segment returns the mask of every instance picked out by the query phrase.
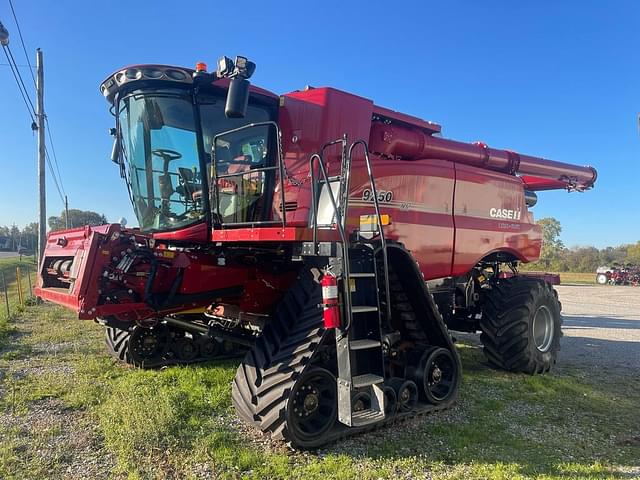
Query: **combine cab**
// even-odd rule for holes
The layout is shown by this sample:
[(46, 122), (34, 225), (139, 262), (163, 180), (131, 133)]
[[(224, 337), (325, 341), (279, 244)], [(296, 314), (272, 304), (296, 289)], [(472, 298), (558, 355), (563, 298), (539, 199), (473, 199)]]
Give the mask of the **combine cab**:
[(480, 333), (487, 359), (496, 367), (516, 372), (545, 373), (555, 364), (561, 333), (560, 304), (549, 280), (518, 274), (518, 264), (538, 259), (542, 235), (531, 214), (537, 191), (552, 189), (585, 190), (595, 183), (595, 170), (439, 137), (441, 126), (375, 105), (373, 101), (331, 88), (311, 88), (278, 96), (249, 84), (255, 65), (243, 58), (222, 58), (215, 73), (200, 63), (196, 70), (160, 65), (133, 66), (115, 72), (100, 86), (115, 115), (113, 159), (127, 185), (139, 228), (108, 225), (51, 233), (41, 262), (37, 295), (75, 310), (80, 318), (104, 323), (108, 348), (117, 359), (143, 367), (192, 362), (244, 353), (232, 387), (237, 414), (247, 423), (301, 448), (310, 448), (406, 416), (446, 408), (456, 399), (462, 367), (448, 329)]

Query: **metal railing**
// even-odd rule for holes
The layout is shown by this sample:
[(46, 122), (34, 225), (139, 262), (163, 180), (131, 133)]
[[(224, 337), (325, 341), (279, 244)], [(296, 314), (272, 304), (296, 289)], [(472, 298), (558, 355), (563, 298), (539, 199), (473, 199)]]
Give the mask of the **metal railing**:
[[(318, 240), (318, 208), (319, 196), (317, 190), (317, 181), (314, 167), (317, 162), (322, 177), (321, 181), (326, 185), (326, 189), (335, 217), (335, 222), (343, 248), (343, 270), (345, 278), (349, 278), (349, 266), (347, 224), (351, 175), (351, 167), (353, 159), (353, 152), (358, 146), (362, 146), (364, 153), (364, 159), (373, 198), (374, 209), (376, 215), (382, 253), (385, 280), (386, 308), (387, 318), (391, 318), (390, 295), (390, 290), (387, 276), (388, 272), (388, 254), (377, 192), (376, 184), (371, 165), (370, 157), (367, 143), (363, 140), (356, 141), (347, 148), (348, 143), (346, 133), (342, 138), (323, 145), (319, 153), (313, 154), (310, 158), (311, 192), (312, 196), (311, 202), (312, 210), (312, 231), (313, 251), (317, 252)], [(342, 145), (342, 153), (340, 178), (340, 187), (338, 192), (339, 202), (337, 202), (330, 184), (331, 180), (327, 173), (323, 158), (324, 153), (327, 148), (338, 144)], [(345, 295), (345, 306), (351, 311), (350, 295)], [(345, 328), (345, 332), (349, 330), (350, 324)]]

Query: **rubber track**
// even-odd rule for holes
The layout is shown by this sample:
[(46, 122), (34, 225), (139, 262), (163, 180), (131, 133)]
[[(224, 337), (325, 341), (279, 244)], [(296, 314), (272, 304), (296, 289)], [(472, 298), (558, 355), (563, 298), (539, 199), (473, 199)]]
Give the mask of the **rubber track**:
[(320, 287), (309, 270), (304, 270), (298, 278), (293, 288), (285, 295), (274, 316), (266, 326), (255, 345), (248, 353), (238, 368), (232, 387), (232, 399), (239, 417), (246, 422), (270, 434), (274, 439), (292, 441), (284, 418), (289, 394), (296, 380), (310, 362), (315, 352), (327, 333), (323, 326), (322, 310), (318, 306), (322, 301)]
[[(558, 304), (558, 309), (562, 308), (557, 300), (557, 294), (551, 285), (541, 280), (523, 277), (514, 277), (507, 279), (501, 279), (485, 297), (485, 308), (480, 322), (481, 334), (480, 339), (484, 346), (484, 354), (492, 365), (508, 371), (534, 374), (548, 372), (554, 364), (559, 347), (559, 335), (555, 335), (549, 354), (543, 355), (534, 351), (533, 339), (530, 338), (529, 321), (538, 298), (551, 295)], [(559, 316), (560, 328), (563, 317)]]
[[(408, 295), (399, 277), (393, 270), (393, 266), (389, 264), (389, 273), (388, 277), (392, 308), (392, 312), (398, 312), (398, 318), (402, 324), (409, 339), (418, 343), (428, 343), (428, 337), (425, 331), (425, 327), (419, 320), (411, 303)], [(379, 275), (379, 294), (381, 303), (384, 304), (385, 300), (385, 290), (382, 277)], [(383, 271), (383, 264), (381, 259), (377, 259), (378, 271)]]
[(131, 363), (131, 359), (128, 351), (128, 347), (130, 335), (129, 331), (119, 329), (111, 327), (105, 327), (105, 341), (109, 354), (118, 360), (127, 363)]
[[(130, 331), (118, 329), (113, 327), (105, 327), (105, 341), (109, 354), (117, 360), (130, 365), (133, 365), (128, 349), (129, 340), (131, 333)], [(192, 360), (188, 361), (181, 360), (174, 357), (164, 357), (161, 361), (152, 363), (147, 362), (142, 365), (136, 365), (138, 368), (149, 369), (175, 365), (183, 365), (236, 358), (242, 354), (236, 353), (228, 353), (230, 354), (219, 355), (212, 357), (198, 357)]]

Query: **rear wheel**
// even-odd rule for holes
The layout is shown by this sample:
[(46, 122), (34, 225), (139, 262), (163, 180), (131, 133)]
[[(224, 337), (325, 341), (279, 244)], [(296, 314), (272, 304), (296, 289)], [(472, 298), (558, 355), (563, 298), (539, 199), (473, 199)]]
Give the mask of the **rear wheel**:
[(596, 283), (600, 284), (601, 285), (606, 285), (608, 282), (608, 278), (606, 274), (602, 273), (596, 275)]
[(560, 344), (562, 318), (560, 312), (561, 307), (556, 293), (549, 283), (536, 279), (523, 277), (513, 277), (506, 279), (500, 279), (486, 295), (486, 302), (480, 322), (481, 340), (484, 346), (484, 353), (491, 364), (504, 370), (534, 374), (548, 372), (556, 362)]

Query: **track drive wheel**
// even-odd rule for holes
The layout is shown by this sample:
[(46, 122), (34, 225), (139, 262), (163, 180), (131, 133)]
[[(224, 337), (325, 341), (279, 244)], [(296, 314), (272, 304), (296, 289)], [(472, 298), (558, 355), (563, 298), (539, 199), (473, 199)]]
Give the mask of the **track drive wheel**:
[(337, 418), (337, 389), (335, 376), (327, 370), (320, 368), (314, 368), (305, 371), (295, 384), (289, 396), (287, 412), (287, 421), (292, 438), (298, 443), (312, 441), (325, 435), (335, 423)]
[(458, 365), (450, 351), (440, 347), (429, 347), (422, 349), (415, 349), (409, 352), (407, 359), (409, 363), (407, 370), (407, 376), (417, 384), (420, 399), (434, 405), (438, 405), (446, 402), (456, 395), (461, 377), (459, 372)]
[(314, 365), (315, 355), (327, 334), (323, 324), (322, 310), (318, 308), (322, 298), (317, 272), (313, 269), (304, 269), (281, 301), (276, 311), (264, 328), (263, 332), (238, 368), (232, 387), (232, 399), (238, 416), (247, 423), (271, 435), (273, 439), (283, 440), (301, 448), (314, 448), (327, 442), (337, 409), (336, 380), (330, 364), (325, 362), (322, 369)]
[(151, 328), (147, 328), (135, 327), (130, 336), (129, 343), (129, 352), (132, 364), (139, 367), (151, 368), (162, 364), (164, 355), (167, 353), (170, 343), (170, 337), (169, 332), (166, 326), (161, 324)]
[(491, 364), (507, 371), (535, 374), (548, 372), (556, 362), (560, 344), (562, 318), (560, 313), (561, 307), (554, 289), (550, 284), (539, 279), (516, 276), (498, 281), (486, 295), (486, 302), (480, 322), (481, 340), (484, 346), (484, 353)]

